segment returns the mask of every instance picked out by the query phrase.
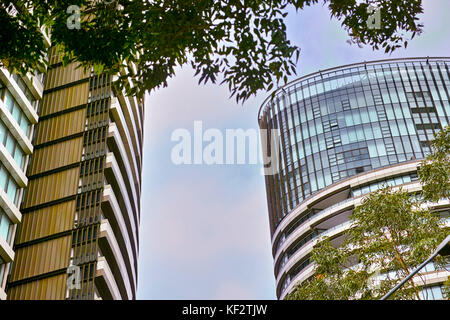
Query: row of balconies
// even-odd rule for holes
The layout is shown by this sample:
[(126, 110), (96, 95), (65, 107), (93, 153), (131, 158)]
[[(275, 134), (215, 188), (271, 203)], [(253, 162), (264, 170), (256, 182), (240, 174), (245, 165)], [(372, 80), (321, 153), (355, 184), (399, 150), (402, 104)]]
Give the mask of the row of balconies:
[(104, 187), (102, 205), (102, 212), (106, 219), (101, 222), (99, 244), (103, 256), (99, 258), (97, 264), (96, 287), (101, 297), (111, 299), (133, 299), (137, 286), (137, 264), (139, 240), (138, 239), (141, 182), (140, 178), (142, 153), (142, 115), (139, 111), (137, 99), (133, 97), (130, 101), (126, 96), (112, 97), (110, 112), (112, 119), (109, 125), (108, 136), (108, 153), (106, 158), (105, 175), (107, 183)]
[[(318, 205), (320, 208), (320, 201), (326, 201), (328, 206), (322, 209), (316, 214), (303, 222), (299, 225), (288, 235), (275, 240), (275, 237), (282, 235), (282, 229), (279, 227), (274, 235), (273, 245), (276, 245), (274, 259), (274, 267), (277, 286), (277, 293), (280, 298), (285, 297), (288, 292), (292, 291), (296, 283), (307, 279), (313, 274), (313, 262), (299, 272), (291, 279), (289, 274), (296, 266), (301, 261), (306, 258), (322, 236), (327, 236), (333, 239), (339, 239), (350, 227), (349, 215), (348, 212), (361, 203), (364, 195), (356, 198), (350, 198), (331, 203), (328, 201), (332, 196), (330, 190), (342, 192), (343, 188), (355, 187), (365, 183), (389, 176), (403, 173), (415, 169), (420, 162), (416, 162), (397, 165), (392, 167), (382, 169), (375, 173), (371, 172), (355, 177), (346, 180), (320, 192), (308, 200), (309, 205), (301, 204), (291, 214), (295, 217), (309, 209), (313, 208)], [(317, 235), (304, 244), (288, 257), (286, 253), (293, 245), (297, 239), (308, 232), (316, 229), (320, 230)], [(419, 182), (412, 182), (402, 186), (412, 192), (421, 190), (421, 186)], [(450, 205), (449, 200), (441, 200), (439, 203), (433, 204), (433, 207), (446, 207)], [(292, 222), (295, 218), (287, 216), (282, 222), (288, 221)], [(395, 186), (394, 190), (399, 188), (401, 186)], [(284, 223), (285, 227), (290, 224)]]
[(129, 155), (126, 150), (122, 135), (125, 131), (120, 132), (117, 123), (112, 122), (109, 126), (108, 139), (108, 147), (112, 152), (108, 152), (106, 159), (105, 176), (107, 183), (104, 187), (102, 203), (102, 212), (106, 219), (102, 221), (100, 232), (99, 243), (101, 251), (104, 255), (98, 262), (96, 282), (97, 289), (102, 297), (113, 299), (133, 299), (137, 284), (138, 233), (139, 224), (138, 215), (139, 207), (135, 180), (131, 168), (133, 161), (128, 161)]

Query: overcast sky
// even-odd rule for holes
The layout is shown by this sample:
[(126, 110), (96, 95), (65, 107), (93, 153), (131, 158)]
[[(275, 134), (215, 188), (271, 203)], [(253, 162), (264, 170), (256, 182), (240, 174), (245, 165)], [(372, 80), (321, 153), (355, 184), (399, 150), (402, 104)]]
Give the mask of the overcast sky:
[[(203, 129), (218, 128), (225, 133), (225, 129), (258, 129), (257, 112), (267, 93), (262, 92), (250, 99), (242, 106), (229, 99), (227, 86), (211, 85), (198, 86), (192, 69), (184, 67), (169, 82), (169, 86), (147, 96), (146, 106), (143, 181), (140, 238), (138, 299), (276, 299), (264, 179), (258, 165), (174, 165), (171, 160), (171, 150), (177, 143), (170, 140), (173, 130), (184, 128), (193, 133), (194, 120), (203, 120)], [(288, 37), (302, 49), (297, 69), (298, 76), (349, 63), (398, 57), (429, 56), (450, 56), (449, 30), (450, 0), (424, 0), (424, 13), (421, 18), (425, 25), (425, 33), (410, 42), (407, 49), (400, 49), (390, 55), (346, 43), (347, 35), (336, 20), (330, 20), (328, 9), (320, 4), (305, 9), (298, 14), (292, 13), (287, 17)]]

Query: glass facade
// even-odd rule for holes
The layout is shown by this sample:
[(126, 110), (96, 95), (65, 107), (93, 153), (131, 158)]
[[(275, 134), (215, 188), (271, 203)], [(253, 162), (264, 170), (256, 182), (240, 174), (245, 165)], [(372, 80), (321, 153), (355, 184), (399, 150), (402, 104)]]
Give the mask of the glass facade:
[(0, 235), (9, 245), (13, 241), (11, 241), (13, 225), (12, 223), (4, 211), (0, 207)]
[[(6, 109), (1, 112), (9, 112), (12, 117), (28, 139), (30, 137), (32, 124), (25, 114), (16, 100), (6, 86), (0, 83), (0, 99)], [(22, 171), (25, 172), (26, 160), (27, 159), (26, 154), (17, 140), (17, 138), (8, 127), (3, 120), (0, 120), (0, 142), (11, 156)], [(9, 171), (2, 163), (0, 166), (0, 187), (14, 204), (19, 208), (19, 193), (20, 189)], [(13, 75), (12, 78), (21, 80), (21, 84), (25, 85), (22, 79), (20, 79), (17, 75)], [(27, 92), (31, 94), (30, 90), (26, 88)]]
[(449, 59), (407, 59), (368, 63), (363, 63), (306, 76), (286, 86), (275, 94), (274, 98), (263, 105), (259, 115), (261, 128), (280, 129), (280, 174), (265, 177), (271, 187), (270, 193), (274, 199), (270, 202), (271, 228), (272, 234), (280, 221), (294, 208), (314, 193), (343, 179), (378, 168), (415, 159), (422, 159), (429, 151), (429, 141), (433, 139), (435, 133), (448, 124), (450, 119), (449, 90), (450, 86)]
[(15, 138), (11, 133), (5, 124), (0, 119), (0, 142), (6, 149), (16, 162), (20, 169), (24, 170), (25, 162), (25, 154)]
[(443, 300), (444, 298), (442, 290), (442, 286), (438, 285), (439, 286), (433, 286), (425, 288), (420, 291), (420, 296), (422, 300)]
[(27, 99), (30, 103), (34, 110), (35, 109), (36, 110), (38, 106), (38, 101), (40, 100), (35, 99), (34, 95), (32, 93), (22, 78), (17, 74), (13, 74), (12, 77), (15, 81), (26, 97)]
[(7, 195), (13, 204), (14, 203), (18, 208), (19, 202), (18, 191), (20, 190), (13, 178), (10, 174), (6, 167), (5, 168), (3, 164), (0, 164), (0, 187)]
[[(413, 58), (377, 61), (356, 64), (335, 68), (305, 76), (278, 89), (262, 106), (259, 113), (259, 125), (270, 137), (272, 128), (278, 130), (280, 143), (278, 170), (271, 175), (266, 175), (266, 183), (271, 233), (273, 239), (274, 271), (277, 282), (277, 296), (282, 297), (293, 288), (296, 282), (308, 277), (306, 269), (311, 265), (310, 251), (319, 237), (325, 235), (333, 235), (337, 239), (343, 237), (355, 204), (354, 200), (385, 185), (406, 187), (417, 184), (417, 165), (430, 151), (430, 143), (436, 133), (449, 124), (450, 120), (450, 58)], [(441, 208), (441, 217), (448, 217), (448, 210)], [(350, 179), (361, 174), (361, 180)]]
[(13, 97), (11, 93), (7, 89), (3, 88), (4, 94), (4, 103), (7, 109), (16, 121), (26, 136), (28, 137), (30, 132), (31, 124), (24, 113), (21, 108)]

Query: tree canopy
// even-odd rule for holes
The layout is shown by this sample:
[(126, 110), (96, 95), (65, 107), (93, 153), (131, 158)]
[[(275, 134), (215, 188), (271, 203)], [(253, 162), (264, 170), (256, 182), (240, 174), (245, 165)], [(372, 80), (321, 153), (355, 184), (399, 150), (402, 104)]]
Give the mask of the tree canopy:
[[(323, 238), (312, 251), (311, 258), (315, 264), (313, 277), (297, 285), (296, 289), (285, 298), (290, 299), (334, 299), (338, 300), (359, 299), (379, 299), (383, 296), (414, 269), (427, 259), (450, 232), (443, 219), (434, 213), (427, 203), (447, 198), (450, 191), (450, 168), (448, 164), (450, 156), (450, 127), (448, 126), (440, 132), (432, 143), (432, 153), (423, 161), (419, 171), (419, 179), (423, 187), (423, 192), (415, 194), (400, 188), (386, 187), (370, 194), (364, 198), (361, 205), (356, 207), (350, 218), (351, 226), (345, 237), (343, 244), (336, 248), (331, 239)], [(392, 299), (420, 299), (420, 288), (412, 279), (393, 294)], [(441, 269), (449, 262), (439, 255), (436, 264)], [(449, 293), (450, 278), (444, 285), (444, 295)]]
[(450, 126), (447, 126), (445, 129), (439, 132), (435, 140), (431, 142), (432, 152), (433, 153), (429, 154), (418, 172), (421, 180), (424, 184), (423, 190), (424, 198), (431, 201), (436, 201), (442, 198), (450, 198)]
[[(0, 3), (0, 61), (10, 69), (24, 73), (46, 63), (46, 50), (40, 29), (45, 28), (51, 30), (52, 44), (57, 45), (64, 54), (64, 62), (75, 61), (84, 66), (94, 66), (95, 70), (115, 74), (124, 70), (124, 61), (134, 62), (138, 70), (127, 70), (116, 83), (130, 94), (142, 95), (145, 91), (167, 85), (167, 80), (175, 74), (175, 67), (188, 64), (193, 67), (201, 83), (221, 81), (229, 86), (231, 94), (238, 101), (244, 101), (259, 90), (269, 90), (281, 81), (286, 82), (288, 76), (296, 73), (295, 67), (301, 50), (287, 38), (285, 19), (290, 9), (294, 7), (297, 11), (323, 1), (315, 0), (151, 0), (5, 0)], [(323, 4), (328, 6), (331, 16), (339, 20), (353, 42), (368, 45), (375, 49), (384, 48), (387, 53), (406, 45), (409, 39), (422, 32), (422, 25), (417, 17), (423, 11), (421, 0), (368, 0), (364, 1), (348, 0), (324, 0)], [(368, 22), (375, 12), (369, 6), (377, 7), (379, 28), (372, 28)], [(128, 79), (132, 79), (135, 86), (129, 86)], [(74, 23), (80, 15), (80, 25)]]

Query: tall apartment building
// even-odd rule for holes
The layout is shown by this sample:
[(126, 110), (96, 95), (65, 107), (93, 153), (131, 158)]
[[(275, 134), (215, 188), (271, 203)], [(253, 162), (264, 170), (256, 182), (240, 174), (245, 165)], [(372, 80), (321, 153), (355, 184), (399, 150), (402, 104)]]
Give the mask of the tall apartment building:
[(13, 244), (18, 223), (20, 223), (22, 216), (19, 208), (23, 197), (24, 189), (29, 183), (26, 174), (28, 160), (33, 151), (32, 138), (34, 125), (38, 120), (37, 109), (39, 100), (42, 96), (43, 92), (42, 74), (28, 75), (24, 77), (11, 73), (6, 68), (0, 68), (0, 300), (5, 299), (6, 295), (5, 289), (8, 272), (15, 255)]
[[(383, 183), (393, 186), (400, 186), (412, 192), (422, 190), (417, 175), (417, 168), (421, 161), (430, 151), (430, 142), (436, 133), (450, 123), (450, 58), (412, 58), (365, 62), (320, 71), (300, 78), (277, 90), (273, 98), (268, 98), (263, 104), (259, 113), (260, 129), (266, 129), (269, 136), (271, 129), (280, 129), (280, 140), (279, 173), (266, 176), (266, 183), (277, 298), (284, 298), (297, 284), (313, 275), (313, 265), (310, 260), (310, 253), (320, 236), (329, 236), (336, 247), (340, 245), (349, 226), (349, 217), (364, 195), (381, 187)], [(446, 270), (436, 271), (431, 263), (425, 269), (427, 282), (422, 291), (423, 298), (442, 299), (441, 284), (450, 274)], [(435, 211), (443, 217), (448, 217), (450, 210), (449, 198), (433, 204)]]
[[(137, 286), (138, 232), (140, 217), (140, 206), (144, 105), (143, 99), (128, 97), (112, 89), (111, 83), (114, 79), (106, 75), (96, 75), (92, 71), (77, 67), (75, 63), (63, 66), (59, 55), (54, 47), (49, 52), (50, 66), (40, 89), (39, 121), (33, 132), (31, 124), (36, 123), (38, 118), (32, 103), (27, 101), (27, 93), (20, 93), (16, 99), (22, 113), (16, 115), (16, 109), (9, 110), (11, 104), (7, 88), (15, 98), (17, 86), (10, 76), (2, 91), (2, 119), (0, 131), (5, 144), (0, 146), (1, 161), (0, 194), (1, 201), (0, 266), (0, 298), (5, 298), (5, 281), (8, 299), (135, 299)], [(34, 147), (34, 152), (27, 166), (27, 159)], [(8, 276), (8, 263), (14, 260)], [(22, 119), (27, 119), (29, 124), (22, 123)], [(16, 225), (20, 222), (15, 235)]]

